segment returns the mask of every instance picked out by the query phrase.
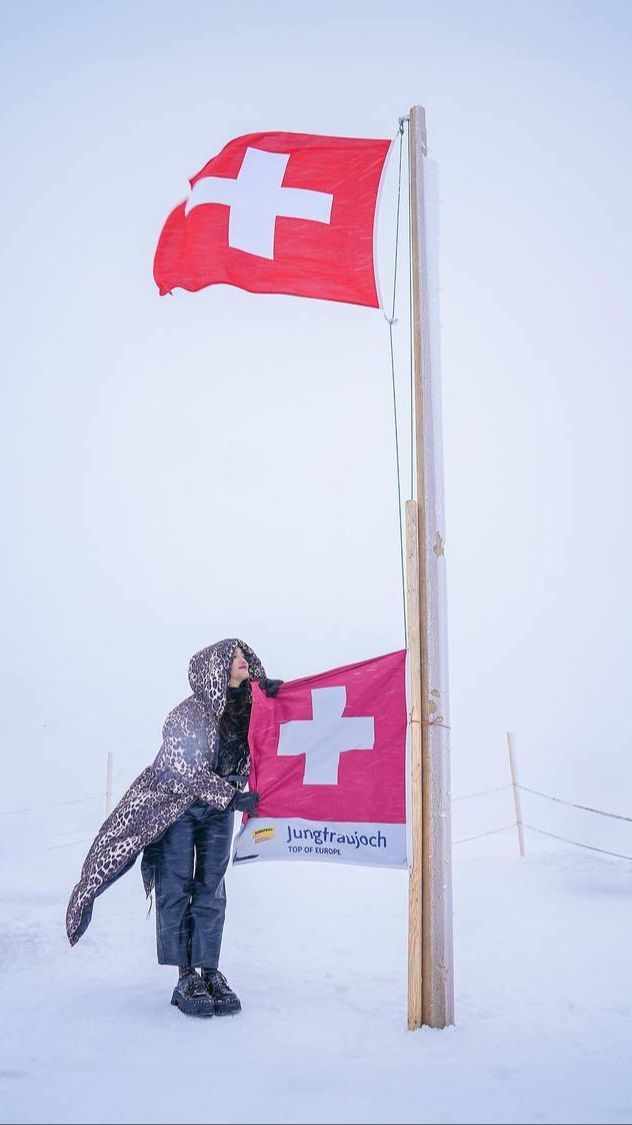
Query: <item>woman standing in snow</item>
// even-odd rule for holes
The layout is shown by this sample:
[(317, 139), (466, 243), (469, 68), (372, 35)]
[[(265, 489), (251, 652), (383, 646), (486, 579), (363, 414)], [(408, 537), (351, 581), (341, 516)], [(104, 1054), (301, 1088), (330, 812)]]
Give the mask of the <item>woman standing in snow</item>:
[(224, 877), (230, 855), (234, 811), (254, 812), (259, 795), (241, 791), (248, 778), (250, 763), (247, 734), (252, 698), (250, 679), (257, 679), (267, 695), (275, 695), (282, 680), (267, 680), (262, 664), (252, 649), (239, 639), (225, 639), (194, 654), (189, 665), (189, 682), (193, 692), (168, 715), (163, 730), (163, 744), (152, 766), (145, 768), (103, 824), (85, 859), (80, 880), (71, 894), (66, 921), (68, 937), (73, 946), (89, 926), (95, 898), (132, 866), (142, 851), (142, 874), (147, 896), (155, 885), (158, 962), (178, 966), (178, 981), (170, 1001), (187, 1015), (207, 1016), (238, 1013), (242, 1005), (218, 967), (226, 903)]

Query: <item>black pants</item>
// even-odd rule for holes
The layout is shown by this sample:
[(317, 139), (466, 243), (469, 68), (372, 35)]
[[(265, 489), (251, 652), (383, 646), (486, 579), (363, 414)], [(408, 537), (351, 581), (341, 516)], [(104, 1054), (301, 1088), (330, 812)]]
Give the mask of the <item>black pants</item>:
[(234, 812), (213, 810), (208, 804), (195, 804), (173, 823), (155, 847), (156, 922), (158, 963), (163, 964), (214, 968), (218, 966), (226, 906), (224, 875), (230, 858)]

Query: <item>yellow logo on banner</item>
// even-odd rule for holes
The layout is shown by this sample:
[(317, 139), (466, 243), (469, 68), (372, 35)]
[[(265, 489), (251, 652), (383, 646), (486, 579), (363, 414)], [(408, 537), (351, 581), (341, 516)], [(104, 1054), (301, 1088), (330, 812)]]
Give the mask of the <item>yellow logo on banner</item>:
[(253, 833), (254, 842), (257, 843), (274, 838), (276, 831), (275, 826), (268, 826), (268, 827), (256, 829)]

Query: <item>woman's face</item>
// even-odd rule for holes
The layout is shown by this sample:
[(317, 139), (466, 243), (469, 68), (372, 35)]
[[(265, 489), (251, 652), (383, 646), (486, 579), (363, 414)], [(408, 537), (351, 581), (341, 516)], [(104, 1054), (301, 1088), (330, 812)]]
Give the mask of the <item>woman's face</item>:
[(235, 651), (231, 665), (230, 676), (231, 683), (236, 686), (249, 678), (249, 668), (244, 654), (238, 645)]

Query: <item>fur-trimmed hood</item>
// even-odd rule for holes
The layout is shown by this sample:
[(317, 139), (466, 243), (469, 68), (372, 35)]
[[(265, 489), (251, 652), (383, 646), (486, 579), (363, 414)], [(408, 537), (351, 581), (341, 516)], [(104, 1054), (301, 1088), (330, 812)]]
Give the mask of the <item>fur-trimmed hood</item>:
[(216, 722), (220, 721), (226, 702), (231, 663), (237, 647), (241, 648), (249, 665), (249, 680), (260, 680), (264, 675), (264, 669), (255, 653), (245, 642), (234, 638), (220, 641), (195, 653), (189, 662), (188, 677), (190, 686), (194, 696), (204, 704), (211, 711)]

